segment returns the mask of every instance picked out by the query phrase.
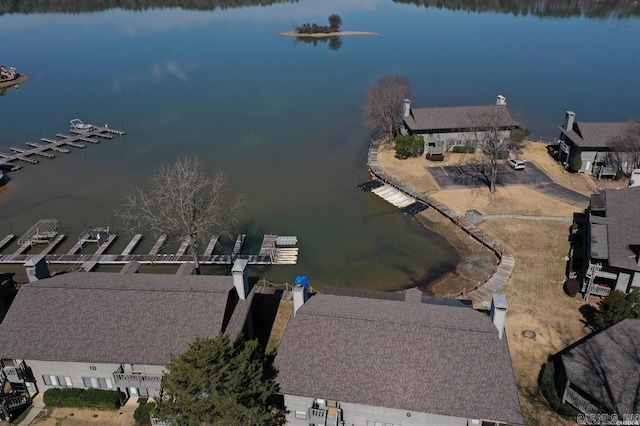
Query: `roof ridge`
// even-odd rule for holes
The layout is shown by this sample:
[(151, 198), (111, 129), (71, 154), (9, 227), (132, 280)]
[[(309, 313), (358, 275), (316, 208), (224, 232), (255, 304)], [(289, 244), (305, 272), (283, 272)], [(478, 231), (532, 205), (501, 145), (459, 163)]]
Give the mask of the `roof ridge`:
[(300, 314), (307, 315), (312, 315), (340, 319), (349, 319), (363, 321), (375, 322), (392, 323), (390, 324), (402, 323), (420, 325), (426, 328), (434, 328), (451, 330), (468, 331), (480, 332), (482, 333), (493, 334), (493, 331), (460, 327), (439, 325), (435, 324), (421, 322), (407, 321), (396, 321), (389, 319), (381, 319), (364, 317), (360, 317), (341, 315), (329, 314), (314, 312), (300, 312)]
[(25, 288), (28, 289), (37, 289), (41, 288), (61, 290), (61, 289), (70, 290), (94, 290), (98, 289), (112, 291), (134, 290), (137, 291), (164, 292), (205, 293), (225, 293), (231, 290), (231, 286), (225, 290), (212, 288), (210, 289), (214, 291), (210, 291), (203, 289), (194, 289), (180, 288), (180, 287), (173, 289), (147, 288), (123, 287), (114, 287), (92, 286), (70, 286), (62, 284), (63, 285), (51, 285), (25, 286), (21, 287), (21, 290)]

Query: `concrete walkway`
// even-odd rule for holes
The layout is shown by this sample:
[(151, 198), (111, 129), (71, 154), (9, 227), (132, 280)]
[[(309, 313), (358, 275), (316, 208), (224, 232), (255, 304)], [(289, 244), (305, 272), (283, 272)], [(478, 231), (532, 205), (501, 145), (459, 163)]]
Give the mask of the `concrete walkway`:
[(33, 399), (31, 408), (29, 412), (25, 418), (18, 424), (21, 426), (27, 426), (31, 424), (40, 413), (45, 405), (43, 401), (43, 393), (38, 393), (34, 399)]

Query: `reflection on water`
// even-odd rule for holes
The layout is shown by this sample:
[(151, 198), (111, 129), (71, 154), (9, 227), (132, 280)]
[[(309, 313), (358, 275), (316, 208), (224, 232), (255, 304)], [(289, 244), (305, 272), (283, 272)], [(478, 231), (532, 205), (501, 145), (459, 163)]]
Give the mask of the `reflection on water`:
[(310, 44), (315, 47), (321, 45), (328, 44), (328, 49), (335, 51), (339, 50), (342, 46), (342, 38), (339, 36), (332, 36), (330, 37), (296, 37), (296, 42), (300, 42), (306, 44)]
[[(583, 16), (591, 18), (626, 17), (640, 16), (640, 3), (632, 0), (590, 0), (575, 2), (563, 0), (508, 0), (504, 1), (466, 0), (391, 0), (396, 3), (412, 4), (427, 7), (473, 12), (493, 12), (517, 15), (532, 15), (542, 17), (568, 17)], [(43, 2), (36, 0), (0, 0), (0, 15), (22, 13), (85, 13), (116, 9), (141, 11), (153, 9), (172, 8), (207, 11), (256, 6), (269, 6), (285, 3), (296, 3), (300, 0), (211, 0), (207, 1), (191, 0), (144, 0), (133, 2), (125, 0), (60, 0), (53, 2)]]

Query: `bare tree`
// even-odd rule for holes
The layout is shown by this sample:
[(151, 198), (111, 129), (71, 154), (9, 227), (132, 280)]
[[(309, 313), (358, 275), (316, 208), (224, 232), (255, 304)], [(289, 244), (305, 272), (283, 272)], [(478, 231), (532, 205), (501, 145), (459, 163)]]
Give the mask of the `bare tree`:
[(376, 137), (385, 139), (388, 143), (392, 142), (395, 136), (399, 133), (400, 125), (400, 119), (403, 110), (404, 100), (411, 97), (411, 84), (408, 76), (398, 75), (388, 75), (380, 77), (376, 83), (368, 89), (368, 98), (362, 108), (364, 117), (364, 123), (375, 133)]
[(228, 235), (230, 227), (237, 222), (237, 214), (242, 203), (240, 196), (232, 200), (229, 196), (226, 176), (219, 172), (214, 178), (208, 177), (204, 168), (197, 156), (181, 156), (171, 166), (163, 166), (157, 174), (153, 176), (146, 189), (134, 188), (125, 193), (122, 207), (116, 214), (130, 231), (143, 230), (150, 230), (158, 234), (165, 234), (170, 238), (176, 238), (182, 241), (190, 239), (190, 251), (193, 257), (197, 273), (199, 274), (198, 243), (207, 234)]
[(514, 138), (511, 137), (511, 131), (517, 128), (517, 123), (511, 117), (505, 106), (494, 106), (482, 110), (469, 117), (469, 122), (472, 123), (469, 132), (474, 136), (468, 143), (483, 154), (479, 163), (481, 172), (485, 177), (491, 193), (495, 193), (499, 160), (507, 158), (510, 151), (519, 143), (520, 135), (514, 135)]
[(612, 152), (613, 160), (617, 169), (626, 173), (640, 166), (640, 123), (631, 121), (626, 123), (622, 131), (608, 141), (608, 144)]

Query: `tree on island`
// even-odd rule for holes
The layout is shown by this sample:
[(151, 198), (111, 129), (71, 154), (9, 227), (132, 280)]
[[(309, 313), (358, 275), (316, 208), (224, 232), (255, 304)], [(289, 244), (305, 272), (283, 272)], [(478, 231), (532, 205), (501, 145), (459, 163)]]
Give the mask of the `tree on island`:
[(328, 18), (329, 22), (329, 26), (322, 26), (315, 23), (307, 23), (296, 27), (295, 32), (301, 34), (326, 34), (335, 32), (339, 31), (342, 24), (342, 19), (338, 14), (333, 14)]
[(124, 222), (124, 226), (131, 232), (149, 230), (159, 235), (166, 234), (169, 239), (175, 238), (181, 240), (190, 239), (190, 247), (197, 273), (199, 273), (200, 265), (198, 257), (198, 244), (206, 235), (229, 235), (229, 229), (237, 223), (237, 215), (242, 202), (240, 197), (232, 200), (229, 196), (226, 176), (221, 173), (212, 178), (208, 177), (204, 168), (198, 157), (185, 155), (177, 159), (175, 163), (169, 166), (162, 166), (159, 172), (153, 176), (146, 189), (133, 188), (124, 194), (124, 203), (115, 215)]
[(192, 342), (184, 353), (172, 359), (162, 379), (162, 394), (152, 415), (171, 424), (187, 425), (220, 424), (233, 426), (256, 425), (284, 425), (284, 411), (280, 409), (277, 400), (278, 384), (274, 381), (276, 372), (272, 364), (272, 358), (264, 355), (262, 349), (256, 340), (247, 341), (239, 337), (233, 342), (225, 334), (209, 339), (199, 338)]
[(411, 98), (411, 84), (408, 76), (398, 75), (387, 75), (379, 78), (377, 82), (367, 90), (368, 94), (368, 98), (362, 108), (365, 125), (370, 128), (377, 138), (381, 138), (391, 143), (400, 130), (401, 117), (405, 99)]

